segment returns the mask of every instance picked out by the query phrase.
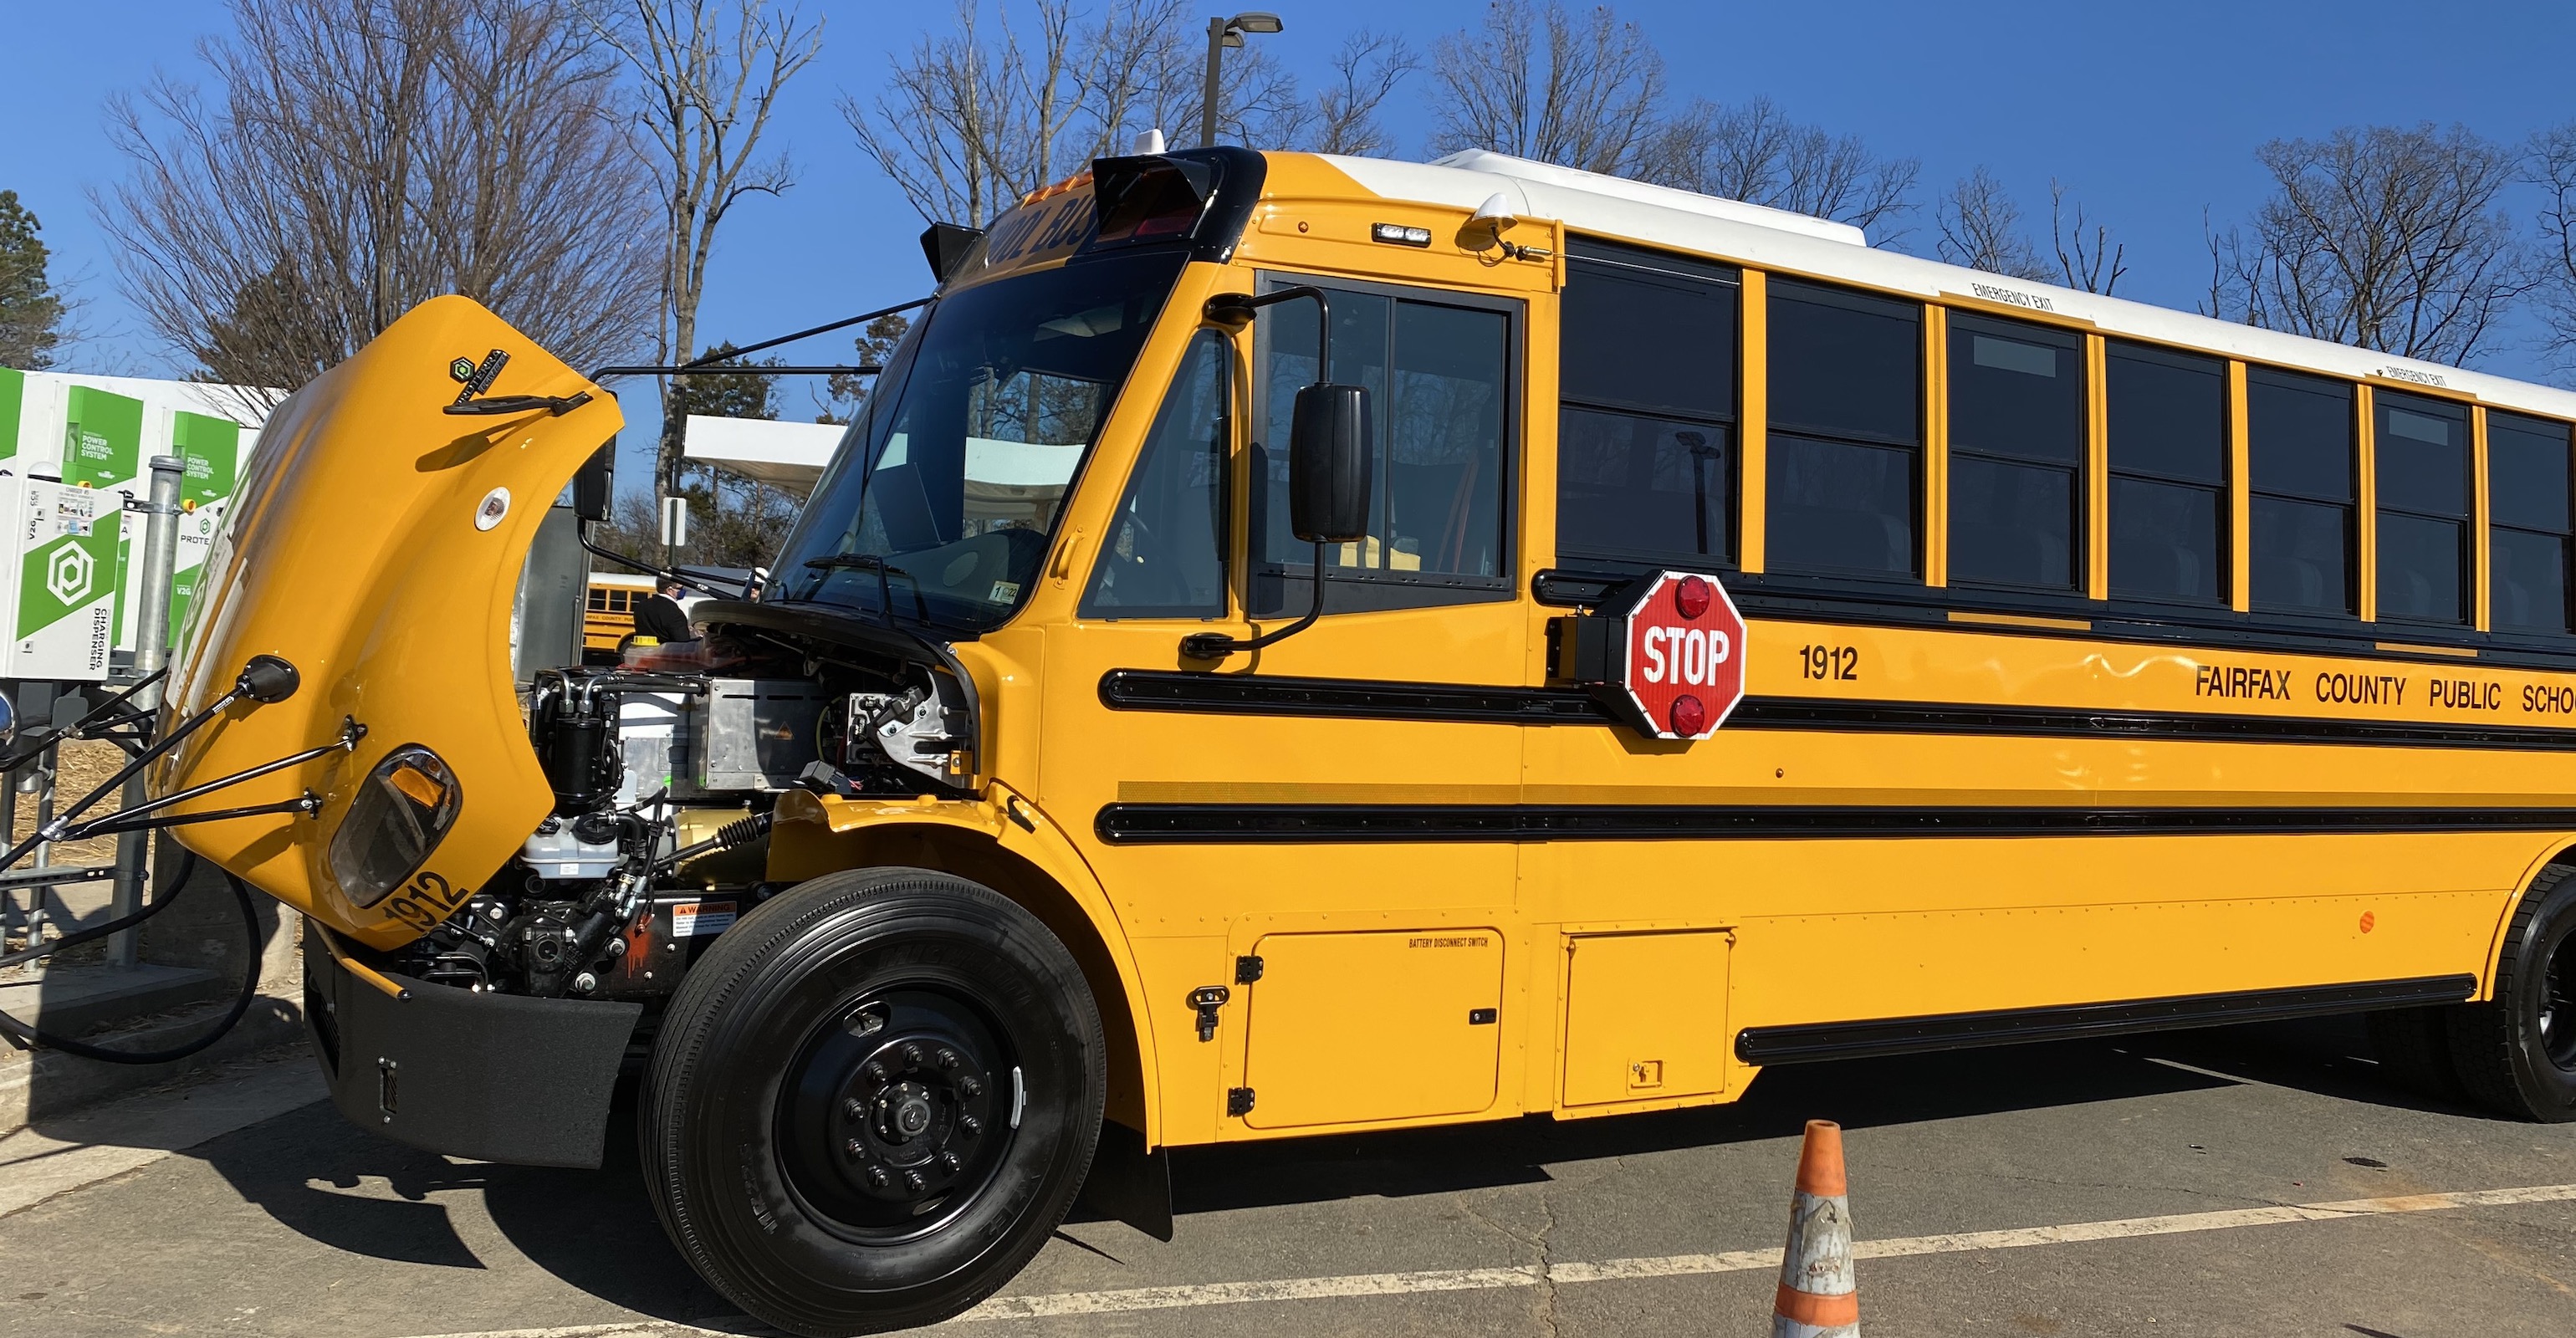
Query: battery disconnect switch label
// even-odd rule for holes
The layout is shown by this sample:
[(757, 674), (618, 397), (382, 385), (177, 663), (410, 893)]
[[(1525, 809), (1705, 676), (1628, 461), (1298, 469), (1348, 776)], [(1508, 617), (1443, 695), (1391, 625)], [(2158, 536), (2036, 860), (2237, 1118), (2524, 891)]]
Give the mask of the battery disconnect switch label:
[(680, 903), (669, 907), (672, 938), (719, 935), (732, 926), (737, 917), (735, 903), (730, 901), (706, 901), (690, 903)]

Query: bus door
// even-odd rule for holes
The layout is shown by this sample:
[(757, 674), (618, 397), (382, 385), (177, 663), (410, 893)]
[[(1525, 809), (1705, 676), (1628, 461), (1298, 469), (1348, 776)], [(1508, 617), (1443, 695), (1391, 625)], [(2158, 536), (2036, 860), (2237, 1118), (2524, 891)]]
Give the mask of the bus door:
[(1078, 620), (1047, 630), (1041, 805), (1077, 831), (1123, 918), (1147, 981), (1167, 1125), (1182, 1137), (1472, 1114), (1494, 1106), (1508, 1025), (1502, 933), (1516, 874), (1510, 839), (1465, 840), (1439, 813), (1515, 802), (1521, 750), (1515, 723), (1422, 711), (1404, 686), (1517, 684), (1525, 671), (1526, 612), (1516, 599), (1511, 551), (1520, 418), (1521, 304), (1378, 285), (1332, 286), (1332, 380), (1368, 387), (1375, 425), (1372, 521), (1367, 538), (1326, 550), (1326, 610), (1313, 626), (1261, 651), (1195, 659), (1180, 650), (1185, 635), (1213, 631), (1245, 637), (1296, 621), (1313, 600), (1313, 547), (1288, 533), (1286, 444), (1296, 389), (1317, 380), (1317, 304), (1303, 299), (1264, 308), (1248, 332), (1201, 328), (1174, 354), (1143, 359), (1138, 385), (1170, 369), (1152, 424), (1127, 460), (1115, 513), (1080, 539)]

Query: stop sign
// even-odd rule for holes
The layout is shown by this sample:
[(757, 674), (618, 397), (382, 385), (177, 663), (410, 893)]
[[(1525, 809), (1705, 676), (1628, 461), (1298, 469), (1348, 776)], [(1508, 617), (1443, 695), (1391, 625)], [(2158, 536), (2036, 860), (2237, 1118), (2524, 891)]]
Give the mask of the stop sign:
[(1714, 732), (1741, 700), (1744, 690), (1745, 623), (1721, 585), (1712, 577), (1665, 570), (1648, 583), (1626, 612), (1625, 675), (1620, 685), (1642, 722), (1660, 739), (1702, 739)]

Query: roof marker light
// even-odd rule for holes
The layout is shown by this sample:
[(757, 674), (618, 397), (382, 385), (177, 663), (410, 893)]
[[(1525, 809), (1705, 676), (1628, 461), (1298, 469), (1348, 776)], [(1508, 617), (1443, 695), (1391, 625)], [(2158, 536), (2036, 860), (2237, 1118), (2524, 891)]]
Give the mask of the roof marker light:
[(1372, 238), (1377, 242), (1419, 247), (1428, 247), (1433, 237), (1429, 228), (1381, 222), (1372, 224)]

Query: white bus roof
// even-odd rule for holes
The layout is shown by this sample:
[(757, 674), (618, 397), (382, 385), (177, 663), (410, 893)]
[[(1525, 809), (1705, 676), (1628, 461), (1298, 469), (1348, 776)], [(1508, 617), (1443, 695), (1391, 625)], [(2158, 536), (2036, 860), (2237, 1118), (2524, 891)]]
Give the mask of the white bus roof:
[(2475, 397), (2490, 406), (2576, 420), (2576, 393), (2427, 361), (2410, 359), (2063, 287), (1996, 275), (1868, 246), (1861, 230), (1827, 220), (1480, 151), (1468, 151), (1427, 164), (1330, 155), (1323, 158), (1376, 195), (1470, 209), (1501, 193), (1520, 217), (1558, 219), (1575, 232), (1719, 258), (1787, 274), (1855, 284), (1932, 300), (1959, 298), (2091, 323), (2101, 332), (2337, 377), (2395, 380)]

